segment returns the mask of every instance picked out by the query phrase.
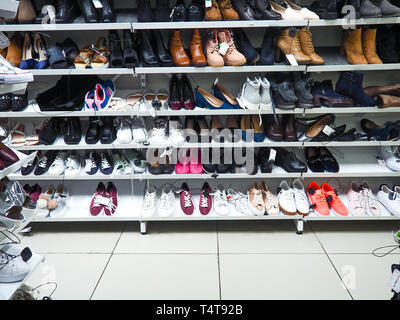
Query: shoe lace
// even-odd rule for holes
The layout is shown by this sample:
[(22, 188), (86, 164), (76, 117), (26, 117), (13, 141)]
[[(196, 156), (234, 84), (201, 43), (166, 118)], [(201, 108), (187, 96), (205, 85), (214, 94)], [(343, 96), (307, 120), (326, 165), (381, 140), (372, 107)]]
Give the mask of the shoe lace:
[(315, 193), (315, 197), (314, 197), (316, 205), (317, 206), (321, 206), (327, 203), (327, 201), (324, 195), (321, 190), (317, 190)]
[(221, 4), (220, 5), (222, 9), (230, 9), (232, 8), (232, 4), (230, 0), (224, 0), (226, 1), (221, 1)]
[(175, 200), (175, 198), (173, 194), (171, 192), (169, 193), (168, 194), (163, 192), (160, 197), (160, 207), (163, 209), (168, 209), (172, 207)]
[[(1, 270), (6, 266), (13, 260), (17, 257), (16, 255), (12, 255), (7, 253), (3, 251), (0, 251), (0, 270)], [(3, 262), (4, 261), (6, 262)]]
[(207, 208), (209, 206), (208, 199), (208, 195), (209, 195), (207, 191), (204, 191), (201, 195), (200, 203), (200, 207), (203, 208)]
[(154, 191), (153, 193), (146, 193), (145, 197), (143, 201), (143, 208), (146, 209), (152, 208), (154, 206), (155, 196), (156, 195)]
[(38, 166), (42, 168), (45, 168), (47, 164), (48, 160), (46, 156), (43, 156), (40, 160)]
[(212, 7), (219, 9), (219, 8), (218, 4), (216, 0), (212, 0)]
[(190, 194), (186, 191), (184, 191), (184, 206), (185, 208), (193, 206), (192, 205), (192, 199)]
[(264, 205), (264, 203), (261, 191), (257, 190), (255, 191), (254, 192), (254, 201), (256, 205)]
[(307, 29), (306, 32), (306, 40), (307, 46), (311, 53), (314, 53), (315, 52), (312, 40), (312, 36), (311, 31), (310, 33)]
[(112, 202), (111, 198), (102, 196), (103, 195), (97, 194), (96, 194), (94, 198), (93, 205), (94, 207), (105, 206), (109, 207), (110, 200), (112, 204)]
[(355, 207), (358, 208), (363, 208), (364, 199), (360, 193), (356, 193), (354, 197), (354, 199), (356, 203)]
[(367, 203), (370, 208), (378, 208), (378, 204), (374, 197), (373, 196), (372, 191), (369, 189), (363, 188), (361, 192), (363, 193), (365, 199), (367, 199)]
[(101, 164), (102, 167), (106, 169), (110, 168), (110, 164), (108, 160), (105, 156), (106, 155), (102, 155)]

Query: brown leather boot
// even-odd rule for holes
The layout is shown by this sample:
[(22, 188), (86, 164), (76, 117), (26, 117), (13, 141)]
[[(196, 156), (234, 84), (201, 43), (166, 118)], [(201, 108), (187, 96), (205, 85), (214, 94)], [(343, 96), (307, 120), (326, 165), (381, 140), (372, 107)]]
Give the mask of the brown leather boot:
[(175, 65), (178, 66), (184, 66), (182, 67), (190, 66), (191, 64), (190, 60), (184, 48), (183, 43), (181, 37), (180, 31), (176, 30), (175, 30), (171, 32), (171, 34), (169, 44), (169, 49), (173, 59)]
[(237, 12), (235, 10), (232, 5), (231, 0), (219, 0), (218, 3), (220, 10), (222, 14), (223, 20), (239, 20), (239, 16)]
[(369, 96), (371, 97), (375, 97), (381, 94), (396, 96), (400, 97), (400, 84), (395, 84), (397, 85), (385, 86), (370, 86), (366, 88), (364, 88), (364, 93)]
[(400, 106), (400, 97), (396, 96), (387, 95), (383, 94), (379, 94), (377, 99), (379, 108), (383, 108), (396, 107)]
[(19, 67), (21, 63), (22, 57), (22, 52), (23, 40), (20, 34), (18, 33), (14, 33), (12, 37), (10, 39), (10, 44), (8, 47), (7, 51), (6, 60), (13, 64), (14, 66)]
[(222, 15), (218, 4), (216, 0), (212, 0), (212, 6), (207, 8), (206, 9), (205, 16), (205, 20), (215, 21), (222, 20)]
[(312, 35), (309, 29), (302, 29), (298, 32), (301, 48), (303, 52), (303, 53), (311, 58), (311, 63), (315, 65), (320, 65), (324, 64), (324, 59), (317, 54), (316, 55), (312, 40)]
[(285, 28), (287, 29), (282, 30), (279, 37), (277, 41), (276, 56), (276, 60), (279, 61), (279, 55), (281, 52), (286, 55), (291, 53), (295, 58), (298, 64), (311, 64), (311, 58), (302, 51), (300, 43), (298, 31), (293, 37), (289, 33), (289, 28)]
[(361, 28), (353, 30), (349, 30), (347, 34), (347, 37), (344, 43), (344, 48), (346, 55), (347, 61), (351, 64), (368, 64), (368, 62), (364, 55), (362, 46), (361, 35)]
[(366, 29), (362, 34), (362, 38), (363, 52), (369, 64), (383, 64), (382, 60), (379, 57), (376, 52), (376, 44), (375, 46), (376, 35), (377, 29)]
[(223, 56), (219, 53), (218, 36), (217, 37), (218, 32), (216, 28), (212, 30), (207, 30), (205, 46), (205, 51), (207, 55), (207, 62), (209, 66), (214, 67), (223, 67), (224, 65), (224, 61)]
[(14, 18), (6, 19), (6, 23), (9, 24), (13, 24), (17, 23), (22, 24), (27, 24), (32, 23), (35, 18), (36, 18), (36, 13), (33, 5), (31, 0), (20, 0), (19, 3), (16, 15)]
[(192, 36), (190, 44), (190, 51), (192, 59), (192, 64), (195, 66), (206, 66), (207, 64), (207, 60), (204, 53), (202, 46), (202, 43), (200, 34), (199, 29), (194, 29), (192, 33)]

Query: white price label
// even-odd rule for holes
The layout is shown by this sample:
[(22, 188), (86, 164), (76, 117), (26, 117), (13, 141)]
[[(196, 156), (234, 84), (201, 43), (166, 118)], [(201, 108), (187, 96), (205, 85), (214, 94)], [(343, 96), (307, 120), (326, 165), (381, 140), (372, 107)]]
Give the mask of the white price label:
[(102, 3), (98, 0), (92, 0), (93, 3), (96, 9), (100, 9), (103, 8)]
[(9, 46), (10, 44), (10, 43), (9, 39), (5, 36), (3, 32), (0, 32), (0, 49), (3, 49)]
[(270, 150), (269, 161), (273, 161), (274, 162), (276, 158), (276, 152), (277, 154), (276, 150), (271, 148)]
[(210, 0), (205, 0), (205, 7), (208, 8), (212, 6), (212, 1)]
[(390, 286), (396, 293), (400, 293), (400, 271), (397, 269), (396, 268), (392, 274), (390, 282)]
[(294, 56), (295, 55), (289, 54), (287, 54), (286, 57), (290, 65), (294, 66), (298, 66), (298, 63)]
[(221, 43), (219, 45), (220, 49), (219, 47), (219, 53), (223, 55), (225, 55), (229, 47), (229, 45), (225, 42)]
[(327, 135), (330, 136), (334, 133), (335, 133), (335, 130), (328, 125), (326, 125), (323, 129), (322, 131)]

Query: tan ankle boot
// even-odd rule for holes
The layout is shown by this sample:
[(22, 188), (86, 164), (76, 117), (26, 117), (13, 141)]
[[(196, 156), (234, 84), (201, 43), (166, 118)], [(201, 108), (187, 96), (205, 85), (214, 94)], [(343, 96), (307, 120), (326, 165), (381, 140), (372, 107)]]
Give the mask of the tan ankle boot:
[(184, 48), (183, 43), (181, 37), (180, 31), (176, 30), (175, 30), (173, 31), (172, 31), (169, 43), (169, 49), (173, 59), (175, 65), (178, 66), (187, 67), (185, 66), (190, 66), (191, 64), (190, 60)]
[(235, 10), (232, 5), (231, 0), (219, 0), (218, 3), (220, 10), (222, 14), (223, 20), (239, 20), (239, 16), (237, 12)]
[(14, 66), (19, 67), (21, 63), (22, 57), (22, 52), (23, 40), (20, 34), (18, 33), (14, 33), (10, 40), (10, 44), (7, 49), (7, 51), (6, 60), (13, 64)]
[(227, 66), (239, 66), (243, 65), (247, 62), (246, 59), (243, 54), (240, 53), (236, 48), (234, 42), (233, 37), (231, 33), (228, 29), (221, 29), (219, 30), (218, 31), (218, 39), (219, 43), (226, 43), (230, 46), (229, 47), (226, 52), (224, 56), (223, 54), (224, 61)]
[(277, 41), (276, 56), (276, 60), (279, 60), (279, 55), (281, 51), (284, 55), (292, 54), (295, 58), (298, 64), (311, 64), (311, 58), (302, 51), (300, 43), (298, 31), (293, 37), (289, 33), (289, 28), (285, 28), (287, 29), (282, 30), (279, 37)]
[(199, 29), (194, 29), (193, 31), (191, 40), (190, 45), (190, 51), (192, 60), (192, 64), (195, 66), (206, 66), (207, 64), (207, 60), (204, 53), (202, 46), (201, 38), (200, 34)]
[(347, 61), (351, 64), (368, 64), (368, 62), (364, 55), (362, 46), (361, 35), (361, 28), (357, 29), (348, 31), (344, 44), (344, 48), (346, 55)]
[(207, 30), (206, 40), (205, 45), (205, 50), (207, 57), (207, 62), (209, 66), (214, 67), (223, 67), (224, 65), (224, 60), (223, 56), (219, 53), (219, 48), (218, 41), (217, 32), (216, 28), (211, 30)]
[(382, 60), (379, 57), (376, 52), (376, 47), (375, 42), (377, 29), (367, 29), (363, 31), (362, 37), (363, 53), (369, 64), (383, 64)]
[(205, 9), (205, 20), (215, 21), (222, 20), (222, 15), (218, 4), (216, 0), (212, 0), (212, 6)]
[(302, 29), (298, 32), (301, 48), (304, 54), (305, 54), (311, 58), (311, 63), (315, 65), (320, 65), (324, 64), (324, 59), (317, 54), (316, 55), (314, 47), (313, 45), (311, 32), (307, 29)]

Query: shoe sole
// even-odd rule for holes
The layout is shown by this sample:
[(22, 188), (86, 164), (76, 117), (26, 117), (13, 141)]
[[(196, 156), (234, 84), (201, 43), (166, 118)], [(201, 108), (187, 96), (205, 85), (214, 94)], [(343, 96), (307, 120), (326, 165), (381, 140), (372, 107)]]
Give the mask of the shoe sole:
[(279, 207), (282, 212), (286, 215), (292, 215), (290, 216), (296, 215), (297, 212), (290, 212), (284, 209), (283, 208), (279, 203)]

